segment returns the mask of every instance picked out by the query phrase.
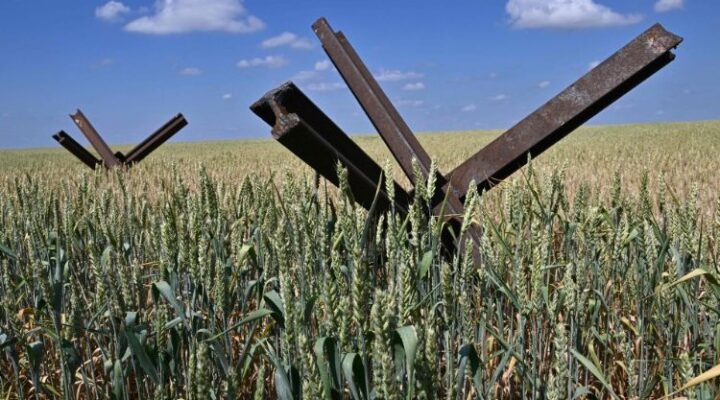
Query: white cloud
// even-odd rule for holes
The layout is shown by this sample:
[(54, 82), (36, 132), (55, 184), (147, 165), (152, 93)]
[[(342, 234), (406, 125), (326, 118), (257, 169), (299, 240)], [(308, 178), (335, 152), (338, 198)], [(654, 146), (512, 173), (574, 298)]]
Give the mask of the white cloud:
[(334, 82), (330, 83), (322, 82), (320, 83), (313, 83), (308, 85), (306, 89), (313, 91), (317, 91), (324, 92), (338, 90), (344, 88), (346, 84), (339, 82)]
[(375, 75), (375, 79), (379, 81), (398, 81), (412, 79), (418, 79), (423, 77), (423, 74), (418, 73), (411, 71), (389, 70), (381, 69), (379, 73)]
[(507, 0), (506, 11), (510, 17), (511, 25), (516, 28), (584, 28), (627, 25), (639, 22), (643, 16), (636, 14), (619, 14), (608, 7), (597, 3), (593, 0)]
[(538, 83), (538, 87), (541, 88), (547, 88), (550, 84), (550, 82), (546, 80)]
[(227, 93), (222, 96), (222, 99), (226, 101), (232, 99), (233, 95), (231, 93)]
[(471, 112), (476, 110), (477, 108), (475, 104), (469, 104), (461, 108), (461, 111), (464, 112)]
[(195, 67), (188, 67), (181, 69), (179, 72), (180, 75), (187, 76), (197, 76), (202, 74), (204, 72), (200, 69)]
[(309, 49), (313, 47), (313, 45), (307, 38), (303, 38), (299, 37), (295, 34), (290, 32), (284, 32), (280, 34), (280, 35), (266, 39), (261, 44), (261, 48), (272, 48), (284, 46), (288, 46), (292, 48), (301, 49)]
[(426, 85), (422, 82), (417, 82), (415, 83), (408, 83), (403, 86), (403, 90), (408, 91), (415, 91), (424, 90)]
[(498, 95), (490, 97), (489, 96), (489, 100), (496, 101), (501, 101), (509, 99), (509, 96), (505, 94), (498, 94)]
[(665, 12), (677, 9), (683, 8), (684, 4), (684, 0), (659, 0), (655, 3), (654, 8), (656, 12)]
[(397, 105), (400, 106), (419, 107), (423, 105), (424, 105), (424, 101), (420, 100), (416, 100), (404, 99), (396, 102)]
[(316, 62), (314, 68), (317, 71), (324, 71), (329, 69), (333, 66), (330, 60), (322, 60)]
[(291, 80), (296, 81), (301, 81), (313, 79), (317, 76), (317, 72), (316, 71), (306, 70), (302, 70), (295, 74), (291, 79)]
[(122, 3), (117, 1), (110, 1), (95, 9), (95, 16), (100, 19), (107, 21), (116, 21), (121, 19), (122, 15), (131, 12), (130, 8), (126, 6)]
[(254, 15), (249, 15), (240, 0), (157, 0), (154, 14), (150, 16), (145, 16), (132, 21), (125, 26), (125, 30), (133, 32), (158, 35), (184, 33), (199, 31), (221, 31), (233, 33), (245, 33), (257, 31), (265, 27), (264, 22)]
[(489, 78), (492, 79), (496, 79), (498, 76), (498, 74), (494, 72), (493, 72), (489, 74)]
[(263, 58), (257, 57), (250, 59), (244, 59), (237, 62), (237, 67), (240, 68), (259, 67), (278, 68), (283, 66), (287, 64), (288, 62), (286, 58), (282, 56), (274, 56), (270, 55)]
[(588, 64), (588, 70), (591, 70), (595, 68), (600, 65), (601, 62), (597, 60), (594, 60)]

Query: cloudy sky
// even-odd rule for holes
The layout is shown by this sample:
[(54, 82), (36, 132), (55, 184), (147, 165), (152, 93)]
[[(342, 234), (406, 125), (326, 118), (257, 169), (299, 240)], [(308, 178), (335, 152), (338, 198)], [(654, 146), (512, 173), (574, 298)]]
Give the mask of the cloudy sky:
[(233, 0), (122, 0), (104, 1), (0, 0), (0, 147), (55, 146), (50, 136), (62, 128), (80, 140), (81, 136), (66, 115), (80, 107), (110, 143), (136, 143), (178, 112), (183, 112), (191, 124), (177, 135), (175, 140), (195, 140), (269, 137), (269, 129), (247, 109), (250, 104), (276, 85), (292, 79), (348, 133), (373, 133), (373, 129), (325, 55), (310, 27), (315, 18), (326, 16), (333, 27), (344, 32), (414, 131), (508, 128), (657, 21), (686, 39), (677, 51), (679, 59), (594, 119), (594, 124), (720, 119), (720, 43), (720, 3), (716, 0), (480, 0), (451, 2), (366, 0), (362, 1), (300, 0), (287, 1)]

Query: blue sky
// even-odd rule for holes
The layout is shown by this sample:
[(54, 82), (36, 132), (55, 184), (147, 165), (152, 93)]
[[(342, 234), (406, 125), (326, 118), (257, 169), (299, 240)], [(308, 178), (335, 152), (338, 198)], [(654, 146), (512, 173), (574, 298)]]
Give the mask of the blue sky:
[(190, 123), (174, 140), (203, 140), (269, 137), (269, 129), (247, 107), (270, 89), (287, 80), (293, 80), (348, 133), (370, 133), (374, 130), (328, 61), (309, 25), (317, 18), (324, 15), (336, 30), (343, 30), (414, 131), (507, 128), (526, 115), (657, 21), (686, 40), (677, 50), (678, 59), (593, 120), (595, 124), (720, 119), (720, 3), (716, 0), (488, 0), (442, 2), (416, 1), (245, 0), (128, 0), (116, 1), (0, 0), (0, 147), (55, 147), (50, 136), (62, 128), (85, 144), (85, 140), (66, 115), (80, 107), (109, 143), (135, 144), (179, 111), (184, 113)]

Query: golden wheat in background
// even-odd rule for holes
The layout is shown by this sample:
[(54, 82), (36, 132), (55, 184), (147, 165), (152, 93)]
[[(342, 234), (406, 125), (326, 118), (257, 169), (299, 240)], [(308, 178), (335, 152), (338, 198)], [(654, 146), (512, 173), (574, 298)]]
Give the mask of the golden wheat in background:
[[(170, 144), (130, 171), (91, 172), (61, 149), (0, 152), (0, 397), (7, 398), (169, 399), (246, 398), (316, 399), (513, 398), (657, 398), (674, 393), (691, 398), (712, 398), (720, 389), (712, 379), (686, 389), (682, 386), (719, 363), (720, 237), (720, 122), (583, 128), (541, 156), (507, 182), (483, 197), (469, 195), (463, 227), (473, 224), (482, 232), (478, 250), (481, 262), (473, 263), (471, 249), (444, 259), (439, 252), (439, 220), (424, 218), (423, 209), (434, 182), (418, 182), (417, 199), (405, 221), (393, 213), (370, 217), (336, 189), (314, 186), (312, 171), (272, 141)], [(447, 171), (493, 138), (497, 131), (419, 135), (442, 171)], [(361, 136), (355, 140), (377, 160), (391, 158), (379, 138)]]

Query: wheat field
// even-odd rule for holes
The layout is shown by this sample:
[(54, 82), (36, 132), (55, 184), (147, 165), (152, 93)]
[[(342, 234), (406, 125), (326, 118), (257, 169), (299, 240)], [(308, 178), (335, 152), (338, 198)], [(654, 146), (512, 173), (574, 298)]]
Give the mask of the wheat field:
[[(167, 144), (132, 170), (91, 171), (60, 148), (0, 151), (0, 392), (0, 398), (165, 399), (241, 398), (246, 399), (564, 399), (587, 398), (641, 399), (670, 398), (713, 399), (719, 391), (720, 340), (720, 121), (686, 123), (586, 127), (572, 134), (488, 194), (469, 194), (461, 229), (479, 231), (479, 242), (460, 243), (462, 250), (450, 255), (441, 251), (442, 218), (425, 217), (435, 182), (415, 182), (416, 198), (406, 219), (392, 210), (377, 216), (355, 206), (343, 190), (315, 186), (313, 172), (277, 143), (267, 140)], [(418, 135), (441, 172), (447, 172), (500, 132), (455, 132)], [(391, 157), (378, 137), (360, 136), (354, 139), (381, 164)], [(387, 173), (408, 187), (398, 168), (388, 162)]]

